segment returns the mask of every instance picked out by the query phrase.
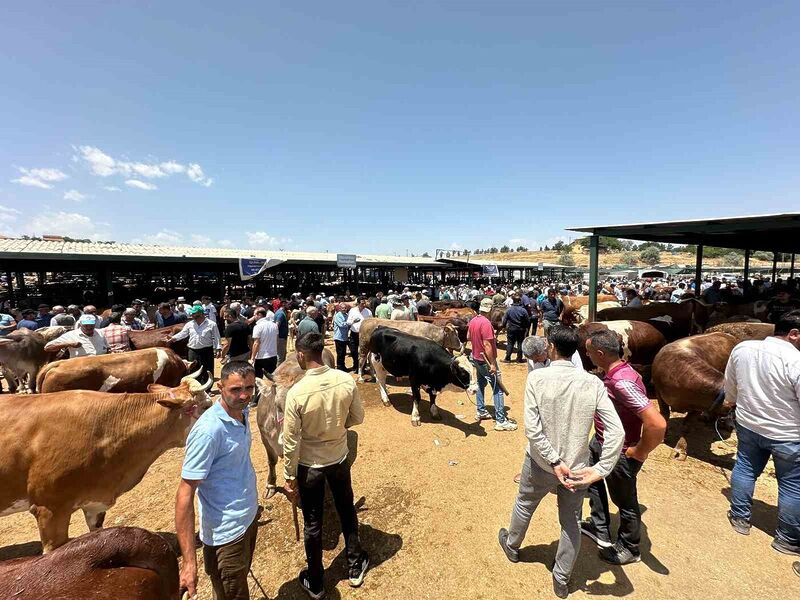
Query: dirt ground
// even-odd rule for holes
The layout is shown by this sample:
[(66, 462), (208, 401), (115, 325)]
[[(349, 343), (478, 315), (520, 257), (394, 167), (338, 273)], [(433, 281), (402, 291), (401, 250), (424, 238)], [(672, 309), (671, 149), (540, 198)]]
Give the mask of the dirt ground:
[[(517, 565), (509, 563), (497, 544), (497, 531), (507, 524), (516, 493), (513, 476), (520, 470), (525, 444), (522, 428), (514, 433), (492, 431), (491, 422), (474, 423), (474, 407), (464, 394), (445, 393), (439, 398), (444, 420), (432, 423), (426, 401), (421, 405), (422, 427), (410, 426), (411, 402), (407, 387), (390, 388), (392, 407), (383, 407), (375, 383), (358, 385), (366, 407), (366, 421), (357, 428), (358, 452), (353, 468), (353, 482), (364, 548), (371, 554), (371, 567), (362, 589), (353, 590), (347, 585), (343, 544), (332, 503), (327, 505), (325, 532), (326, 585), (330, 598), (552, 598), (550, 569), (559, 535), (554, 495), (545, 499), (534, 517)], [(766, 474), (757, 483), (752, 534), (747, 538), (734, 533), (726, 520), (728, 481), (734, 449), (716, 439), (712, 428), (703, 425), (689, 440), (689, 458), (685, 463), (672, 460), (670, 447), (664, 444), (649, 458), (639, 477), (640, 501), (644, 508), (643, 562), (621, 568), (600, 562), (595, 545), (584, 540), (571, 582), (572, 598), (592, 597), (741, 599), (796, 597), (800, 581), (791, 571), (792, 558), (776, 553), (769, 546), (776, 519), (777, 489), (774, 476)], [(280, 495), (264, 503), (253, 572), (259, 583), (251, 580), (252, 598), (305, 598), (295, 578), (305, 563), (302, 542), (295, 541), (290, 504)], [(151, 468), (142, 482), (110, 509), (105, 525), (134, 525), (161, 532), (174, 532), (172, 508), (184, 450), (167, 451)], [(33, 517), (23, 512), (0, 520), (0, 560), (41, 551)], [(508, 400), (511, 415), (520, 421), (525, 365), (503, 365), (504, 380), (513, 394)], [(256, 432), (251, 452), (262, 491), (266, 478), (266, 455)], [(87, 531), (80, 512), (74, 514), (70, 531), (73, 537)], [(200, 599), (212, 598), (207, 579), (201, 574)], [(675, 444), (675, 434), (666, 441)]]

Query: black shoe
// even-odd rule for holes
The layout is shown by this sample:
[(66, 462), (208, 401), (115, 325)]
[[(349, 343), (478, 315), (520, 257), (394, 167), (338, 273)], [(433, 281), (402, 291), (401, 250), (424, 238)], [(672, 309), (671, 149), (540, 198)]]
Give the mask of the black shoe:
[(515, 550), (509, 547), (507, 542), (508, 538), (508, 532), (504, 527), (499, 530), (498, 538), (500, 545), (509, 561), (513, 563), (519, 563), (519, 558), (518, 551)]
[(502, 361), (502, 362), (507, 363), (511, 363), (511, 359), (509, 358), (504, 358)]
[(800, 556), (800, 546), (790, 544), (776, 537), (771, 543), (771, 547), (777, 551), (786, 554), (796, 555)]
[(301, 587), (313, 600), (320, 600), (326, 597), (326, 593), (324, 589), (321, 585), (317, 591), (312, 587), (311, 582), (308, 576), (308, 570), (305, 569), (301, 571), (298, 579)]
[(369, 555), (363, 551), (359, 559), (359, 566), (351, 568), (349, 571), (349, 583), (351, 587), (358, 587), (362, 585), (366, 573), (369, 565)]
[(568, 586), (565, 584), (558, 582), (555, 577), (552, 578), (553, 584), (553, 590), (555, 595), (559, 598), (564, 599), (568, 597), (569, 593)]
[(608, 534), (600, 531), (591, 519), (586, 519), (579, 522), (581, 533), (591, 539), (601, 548), (609, 548), (613, 545)]
[(733, 529), (738, 533), (742, 535), (750, 535), (751, 525), (749, 522), (744, 519), (732, 516), (732, 512), (728, 511), (727, 516), (730, 523)]
[(609, 548), (602, 548), (599, 552), (599, 557), (607, 563), (615, 565), (625, 565), (640, 562), (641, 558), (640, 554), (635, 554), (629, 549), (618, 542), (618, 543)]

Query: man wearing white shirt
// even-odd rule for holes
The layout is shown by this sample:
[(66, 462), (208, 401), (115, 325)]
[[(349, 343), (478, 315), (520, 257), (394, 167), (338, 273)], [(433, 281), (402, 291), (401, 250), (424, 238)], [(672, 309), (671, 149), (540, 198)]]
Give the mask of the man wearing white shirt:
[(360, 297), (357, 305), (350, 309), (347, 319), (347, 324), (350, 328), (350, 344), (351, 356), (356, 366), (358, 363), (359, 339), (359, 333), (361, 324), (364, 320), (373, 316), (371, 311), (366, 307), (367, 301), (365, 297)]
[(85, 356), (105, 355), (108, 351), (108, 346), (104, 336), (94, 329), (97, 321), (95, 315), (82, 315), (79, 320), (80, 329), (68, 331), (45, 345), (44, 350), (51, 353), (58, 352), (66, 347), (69, 351), (70, 358)]
[(731, 500), (728, 518), (734, 531), (749, 536), (752, 500), (756, 480), (762, 473), (770, 457), (773, 459), (778, 485), (778, 518), (772, 548), (782, 553), (800, 555), (800, 311), (792, 311), (782, 316), (775, 326), (775, 334), (762, 341), (750, 340), (739, 343), (732, 351), (725, 373), (725, 404), (736, 406), (736, 425), (738, 442), (737, 457), (731, 477)]
[(272, 374), (277, 367), (278, 351), (278, 325), (267, 315), (267, 311), (263, 306), (256, 309), (254, 316), (258, 319), (252, 332), (253, 343), (251, 354), (251, 359), (255, 368), (255, 373), (257, 378), (263, 377), (265, 373)]
[[(522, 352), (527, 361), (529, 373), (534, 370), (547, 367), (551, 364), (550, 354), (551, 352), (550, 345), (547, 338), (539, 336), (529, 336), (522, 341)], [(570, 362), (578, 369), (583, 370), (583, 364), (579, 352), (577, 350), (570, 358)]]
[(167, 339), (168, 344), (188, 337), (188, 357), (190, 361), (197, 360), (205, 369), (198, 379), (201, 383), (205, 383), (208, 377), (214, 378), (214, 358), (219, 356), (221, 347), (219, 331), (216, 322), (206, 318), (203, 306), (194, 306), (189, 310), (192, 320), (186, 323), (181, 331)]

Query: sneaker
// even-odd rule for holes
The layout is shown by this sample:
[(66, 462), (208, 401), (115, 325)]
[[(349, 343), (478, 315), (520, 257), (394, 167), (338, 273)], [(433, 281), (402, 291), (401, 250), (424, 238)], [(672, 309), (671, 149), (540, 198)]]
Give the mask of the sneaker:
[(555, 577), (554, 577), (552, 578), (553, 584), (553, 590), (555, 595), (559, 598), (564, 599), (568, 597), (569, 594), (568, 585), (557, 581)]
[(366, 552), (362, 552), (360, 559), (360, 566), (351, 568), (349, 572), (349, 582), (350, 586), (355, 588), (361, 586), (369, 565), (369, 557)]
[(510, 358), (506, 358), (501, 361), (504, 363), (510, 363), (512, 362)]
[(476, 421), (491, 420), (493, 418), (490, 413), (486, 412), (487, 413), (476, 413), (475, 419)]
[(730, 523), (733, 529), (738, 533), (742, 535), (750, 535), (751, 525), (749, 522), (744, 519), (732, 516), (732, 512), (728, 511), (727, 516)]
[(641, 558), (640, 554), (635, 554), (629, 549), (618, 542), (618, 543), (608, 548), (601, 548), (599, 552), (599, 557), (607, 563), (615, 565), (625, 565), (640, 562)]
[(600, 531), (591, 519), (586, 519), (579, 522), (581, 533), (591, 539), (601, 548), (609, 548), (613, 545), (608, 534)]
[(496, 422), (494, 426), (494, 431), (514, 431), (518, 428), (517, 424), (510, 421), (510, 420), (506, 420), (502, 422)]
[(326, 593), (323, 587), (321, 585), (319, 590), (315, 591), (312, 587), (308, 574), (308, 570), (306, 569), (301, 571), (298, 579), (301, 587), (306, 592), (308, 596), (314, 600), (320, 600), (326, 597)]
[(800, 546), (790, 544), (778, 538), (774, 538), (770, 546), (777, 551), (786, 554), (796, 555), (800, 556)]
[(499, 531), (498, 538), (500, 545), (509, 561), (513, 563), (519, 563), (519, 558), (518, 551), (513, 549), (508, 546), (507, 542), (508, 536), (508, 530), (502, 527)]

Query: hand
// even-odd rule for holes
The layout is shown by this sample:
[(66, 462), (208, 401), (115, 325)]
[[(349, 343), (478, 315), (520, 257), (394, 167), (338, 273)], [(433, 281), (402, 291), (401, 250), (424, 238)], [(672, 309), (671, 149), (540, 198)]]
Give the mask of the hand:
[(488, 371), (490, 375), (495, 375), (497, 371), (497, 367), (496, 363), (489, 363), (488, 366)]
[(648, 453), (643, 453), (640, 449), (639, 451), (638, 446), (629, 447), (625, 452), (625, 456), (628, 458), (631, 458), (641, 463), (644, 463), (648, 456)]
[(604, 479), (594, 467), (588, 467), (572, 472), (572, 481), (573, 485), (588, 486), (602, 479)]
[(296, 480), (286, 480), (284, 486), (287, 498), (294, 504), (296, 504), (299, 498), (299, 492)]
[(216, 349), (214, 353), (215, 358), (220, 358), (221, 354), (221, 350), (220, 349)]
[(71, 344), (70, 343), (70, 347), (77, 348), (81, 347), (82, 344), (79, 342), (75, 342)]
[(179, 584), (180, 588), (187, 590), (190, 600), (193, 600), (197, 598), (197, 591), (196, 591), (198, 579), (197, 566), (195, 562), (184, 561), (180, 571)]
[(173, 338), (174, 337), (170, 336), (165, 340), (167, 344), (171, 344), (173, 342)]
[(553, 471), (559, 481), (564, 487), (573, 492), (575, 491), (575, 483), (571, 480), (572, 474), (570, 470), (562, 460), (557, 466), (553, 467)]

